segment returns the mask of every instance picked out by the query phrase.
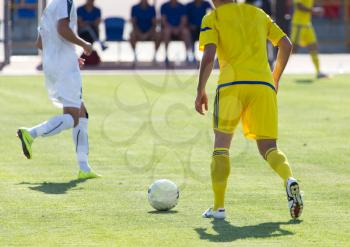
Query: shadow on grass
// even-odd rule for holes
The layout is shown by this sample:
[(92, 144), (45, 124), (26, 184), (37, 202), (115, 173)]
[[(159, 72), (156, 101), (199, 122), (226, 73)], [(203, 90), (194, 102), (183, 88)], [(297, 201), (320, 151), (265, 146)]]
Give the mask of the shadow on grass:
[(74, 188), (79, 184), (85, 182), (86, 180), (79, 179), (75, 179), (68, 182), (58, 183), (51, 182), (35, 183), (23, 182), (19, 184), (22, 185), (29, 185), (28, 187), (29, 189), (41, 192), (48, 194), (64, 194), (68, 191)]
[(310, 84), (314, 83), (314, 80), (312, 79), (299, 79), (295, 80), (296, 83), (303, 84)]
[(213, 225), (213, 229), (217, 234), (211, 234), (207, 233), (205, 228), (195, 228), (195, 231), (199, 234), (200, 239), (205, 240), (212, 242), (231, 242), (242, 239), (253, 238), (264, 238), (284, 236), (290, 235), (294, 235), (294, 233), (281, 228), (282, 225), (289, 225), (298, 224), (302, 222), (298, 220), (292, 220), (288, 222), (269, 222), (256, 225), (246, 226), (235, 226), (224, 220), (214, 220), (211, 222)]
[(165, 214), (163, 215), (172, 214), (176, 214), (179, 212), (175, 210), (164, 211), (160, 211), (154, 210), (152, 211), (147, 212), (150, 214)]

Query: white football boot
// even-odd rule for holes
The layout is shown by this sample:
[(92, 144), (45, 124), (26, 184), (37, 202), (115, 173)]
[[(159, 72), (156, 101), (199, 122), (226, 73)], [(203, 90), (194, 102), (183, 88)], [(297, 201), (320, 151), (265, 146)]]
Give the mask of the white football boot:
[(203, 218), (210, 218), (221, 219), (225, 219), (226, 215), (225, 210), (224, 208), (219, 208), (218, 210), (214, 210), (211, 208), (207, 209), (202, 215)]
[(300, 217), (302, 213), (303, 209), (303, 203), (302, 196), (300, 190), (299, 185), (296, 179), (295, 179), (291, 177), (287, 179), (286, 194), (287, 192), (288, 205), (290, 210), (291, 218), (296, 219)]

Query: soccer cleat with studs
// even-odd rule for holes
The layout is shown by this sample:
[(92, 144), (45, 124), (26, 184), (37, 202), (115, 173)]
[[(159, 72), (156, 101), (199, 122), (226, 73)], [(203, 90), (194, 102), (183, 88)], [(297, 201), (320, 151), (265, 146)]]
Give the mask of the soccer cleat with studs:
[(23, 154), (28, 158), (26, 159), (31, 159), (32, 157), (32, 147), (31, 147), (33, 142), (33, 138), (31, 136), (29, 132), (26, 128), (21, 128), (17, 130), (17, 136), (20, 140), (21, 141)]
[(288, 204), (290, 211), (291, 217), (294, 219), (296, 219), (300, 217), (302, 213), (303, 209), (303, 203), (302, 196), (300, 190), (299, 185), (296, 179), (292, 178), (289, 178), (287, 181), (286, 192), (287, 194)]

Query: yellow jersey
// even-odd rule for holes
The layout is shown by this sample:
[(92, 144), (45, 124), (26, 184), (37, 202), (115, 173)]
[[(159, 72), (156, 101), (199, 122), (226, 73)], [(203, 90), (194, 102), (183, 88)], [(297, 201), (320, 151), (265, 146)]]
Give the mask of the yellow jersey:
[(312, 17), (312, 13), (310, 12), (300, 10), (297, 8), (297, 4), (300, 3), (309, 8), (313, 8), (314, 4), (314, 0), (294, 0), (294, 12), (293, 16), (292, 21), (293, 24), (304, 25), (310, 25), (311, 23)]
[(205, 46), (209, 44), (214, 44), (217, 48), (217, 53), (220, 69), (219, 84), (242, 81), (263, 82), (274, 85), (271, 70), (269, 66), (266, 43), (269, 39), (275, 47), (282, 37), (286, 35), (263, 10), (247, 4), (227, 3), (214, 10), (203, 18), (200, 35), (200, 50), (204, 50)]

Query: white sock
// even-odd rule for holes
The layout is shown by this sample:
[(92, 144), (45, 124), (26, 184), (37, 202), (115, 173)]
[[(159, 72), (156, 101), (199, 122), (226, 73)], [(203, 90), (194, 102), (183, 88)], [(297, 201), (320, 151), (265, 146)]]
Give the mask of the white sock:
[(80, 118), (79, 120), (79, 124), (73, 129), (72, 136), (73, 139), (75, 144), (77, 160), (80, 168), (82, 170), (85, 172), (90, 172), (91, 168), (89, 167), (88, 158), (89, 147), (88, 140), (88, 119), (86, 118)]
[(73, 117), (69, 114), (65, 114), (63, 115), (55, 116), (47, 121), (29, 129), (30, 135), (34, 138), (41, 136), (43, 137), (55, 135), (66, 129), (73, 128), (74, 124), (74, 122)]

